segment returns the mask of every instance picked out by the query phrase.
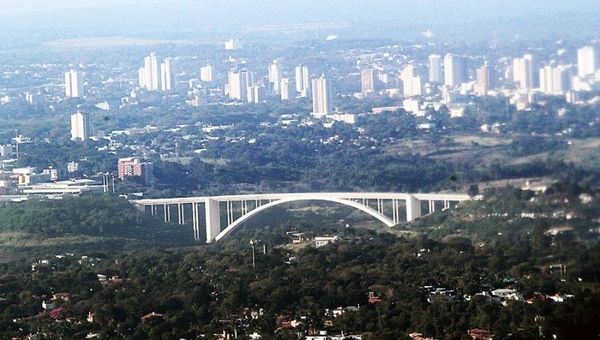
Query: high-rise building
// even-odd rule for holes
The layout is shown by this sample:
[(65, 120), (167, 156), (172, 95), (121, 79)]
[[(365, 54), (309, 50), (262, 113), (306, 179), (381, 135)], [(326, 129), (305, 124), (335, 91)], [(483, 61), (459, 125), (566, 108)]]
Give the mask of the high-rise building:
[(156, 55), (153, 51), (149, 56), (145, 57), (144, 62), (144, 67), (138, 71), (139, 83), (140, 87), (144, 88), (151, 91), (155, 91), (160, 89), (161, 73), (160, 66)]
[(456, 87), (463, 83), (465, 79), (464, 74), (465, 76), (464, 62), (463, 58), (459, 56), (451, 54), (447, 54), (444, 58), (444, 84), (451, 87)]
[(586, 46), (578, 49), (578, 76), (583, 77), (593, 76), (600, 67), (599, 57), (596, 48), (592, 46)]
[(525, 54), (522, 58), (515, 58), (513, 61), (513, 79), (515, 83), (519, 88), (524, 89), (530, 89), (535, 87), (535, 80), (534, 71), (536, 68), (534, 59), (533, 55), (529, 54)]
[(173, 87), (174, 83), (174, 80), (172, 67), (172, 59), (170, 58), (166, 58), (160, 66), (161, 76), (161, 80), (160, 84), (162, 92), (163, 91), (171, 91)]
[(146, 183), (152, 182), (153, 178), (153, 167), (151, 162), (144, 162), (137, 158), (133, 157), (129, 157), (127, 158), (122, 158), (118, 160), (118, 179), (124, 180), (129, 177), (140, 177)]
[(308, 97), (310, 93), (310, 84), (311, 86), (310, 77), (310, 73), (308, 67), (302, 65), (298, 65), (295, 69), (295, 81), (296, 91), (300, 97)]
[(272, 89), (274, 94), (280, 94), (281, 72), (280, 66), (278, 61), (274, 60), (272, 64), (269, 65), (268, 70), (268, 78), (270, 85)]
[(290, 82), (288, 78), (282, 78), (280, 84), (280, 97), (282, 101), (289, 100), (290, 100)]
[(91, 130), (91, 125), (88, 113), (83, 113), (79, 111), (71, 115), (71, 140), (78, 140), (83, 141), (89, 138)]
[(442, 81), (442, 60), (441, 56), (436, 54), (433, 54), (429, 56), (429, 82), (437, 83), (441, 83)]
[(65, 97), (76, 98), (83, 96), (83, 81), (81, 73), (74, 70), (69, 70), (71, 71), (65, 73)]
[(252, 103), (259, 104), (262, 99), (262, 87), (258, 85), (251, 85), (253, 86), (248, 86), (247, 91), (247, 101), (248, 103)]
[(204, 82), (212, 82), (214, 79), (214, 71), (212, 65), (208, 64), (200, 68), (200, 80)]
[(476, 75), (475, 94), (479, 96), (483, 96), (487, 94), (487, 93), (492, 87), (492, 76), (490, 68), (486, 62), (483, 66), (479, 67), (476, 71)]
[(312, 114), (319, 117), (329, 114), (332, 110), (331, 107), (330, 90), (328, 82), (323, 74), (320, 78), (312, 80), (313, 107), (313, 110)]
[(244, 101), (248, 100), (248, 87), (253, 84), (253, 78), (250, 72), (246, 70), (238, 71), (240, 70), (233, 70), (228, 73), (228, 77), (229, 97), (231, 100)]
[(570, 90), (569, 78), (569, 70), (564, 66), (560, 65), (555, 67), (550, 66), (546, 66), (540, 70), (540, 91), (546, 94), (553, 95), (564, 95), (566, 91)]
[(420, 76), (417, 75), (413, 65), (407, 65), (402, 69), (400, 77), (402, 81), (404, 97), (409, 97), (418, 96), (422, 95), (422, 85)]
[(375, 78), (376, 80), (375, 74), (375, 70), (371, 69), (363, 69), (361, 72), (361, 87), (362, 93), (367, 94), (376, 92), (375, 91)]

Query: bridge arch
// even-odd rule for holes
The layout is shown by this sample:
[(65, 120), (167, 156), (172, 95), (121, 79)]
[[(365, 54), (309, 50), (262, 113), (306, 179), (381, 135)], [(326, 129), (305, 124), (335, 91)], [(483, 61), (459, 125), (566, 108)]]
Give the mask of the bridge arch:
[(364, 212), (377, 219), (389, 227), (393, 227), (395, 224), (391, 219), (381, 214), (377, 211), (363, 204), (346, 199), (335, 198), (333, 197), (312, 196), (308, 197), (286, 198), (277, 200), (261, 206), (251, 211), (237, 219), (223, 230), (215, 237), (215, 241), (218, 241), (232, 232), (253, 216), (263, 211), (275, 206), (287, 203), (301, 201), (327, 201), (349, 206)]

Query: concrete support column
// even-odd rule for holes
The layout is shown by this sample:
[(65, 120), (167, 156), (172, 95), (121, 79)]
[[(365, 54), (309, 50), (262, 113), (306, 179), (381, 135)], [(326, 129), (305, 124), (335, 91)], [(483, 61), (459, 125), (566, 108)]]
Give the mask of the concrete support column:
[(213, 200), (207, 197), (205, 203), (206, 227), (206, 242), (209, 243), (213, 242), (221, 230), (220, 225), (220, 208), (219, 201)]
[(446, 200), (444, 202), (444, 210), (449, 209), (450, 207), (450, 201)]
[(194, 238), (196, 241), (200, 241), (200, 233), (199, 218), (198, 207), (198, 203), (194, 202), (192, 204), (192, 222), (194, 234)]
[(170, 212), (168, 204), (164, 204), (163, 207), (164, 218), (164, 222), (166, 223), (170, 222)]
[(185, 212), (184, 205), (180, 203), (177, 205), (178, 209), (178, 224), (182, 225), (185, 224)]
[(407, 221), (410, 222), (415, 220), (420, 217), (421, 217), (421, 204), (420, 200), (419, 200), (413, 196), (408, 196), (406, 200), (406, 209)]
[(429, 212), (430, 214), (435, 212), (435, 201), (433, 200), (429, 200)]

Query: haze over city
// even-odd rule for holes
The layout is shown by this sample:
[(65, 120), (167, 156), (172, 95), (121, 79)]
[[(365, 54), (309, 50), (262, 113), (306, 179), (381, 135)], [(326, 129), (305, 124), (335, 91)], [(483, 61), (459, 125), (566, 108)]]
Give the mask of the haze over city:
[[(224, 1), (152, 0), (142, 3), (132, 0), (83, 1), (65, 0), (44, 1), (26, 0), (5, 0), (0, 11), (0, 27), (7, 28), (3, 39), (18, 34), (33, 33), (32, 39), (73, 38), (114, 35), (152, 38), (165, 37), (174, 38), (173, 34), (184, 34), (186, 38), (209, 37), (218, 34), (235, 32), (247, 34), (259, 31), (263, 34), (265, 25), (335, 24), (334, 28), (320, 30), (322, 34), (344, 33), (346, 37), (375, 38), (401, 37), (405, 39), (416, 39), (421, 31), (430, 30), (442, 38), (456, 40), (491, 38), (494, 33), (497, 38), (512, 38), (516, 35), (526, 38), (556, 37), (561, 33), (588, 36), (599, 29), (599, 22), (595, 19), (600, 13), (600, 3), (592, 0), (566, 1), (562, 0), (494, 1), (487, 0), (395, 1), (376, 0), (366, 1), (318, 0), (298, 1)], [(314, 37), (315, 31), (304, 32), (295, 30), (291, 36), (269, 32), (272, 37), (290, 40), (297, 38)]]

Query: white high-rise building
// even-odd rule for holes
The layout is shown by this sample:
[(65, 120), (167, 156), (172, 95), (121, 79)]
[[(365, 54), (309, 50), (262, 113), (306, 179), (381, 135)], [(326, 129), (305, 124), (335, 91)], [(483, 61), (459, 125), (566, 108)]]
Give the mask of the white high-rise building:
[(522, 58), (515, 58), (513, 61), (513, 79), (516, 85), (521, 89), (530, 89), (535, 87), (535, 82), (534, 71), (536, 68), (534, 60), (533, 55), (529, 54), (525, 54)]
[(310, 93), (310, 84), (311, 86), (310, 77), (310, 73), (308, 67), (302, 65), (298, 65), (295, 69), (295, 83), (296, 91), (300, 97), (308, 97)]
[(361, 87), (362, 93), (367, 94), (376, 92), (375, 91), (375, 78), (376, 80), (375, 74), (375, 70), (371, 69), (365, 69), (361, 71)]
[(141, 88), (146, 88), (146, 71), (145, 67), (141, 67), (138, 71), (138, 83)]
[(161, 80), (160, 84), (162, 92), (163, 91), (171, 91), (173, 87), (174, 83), (173, 71), (172, 69), (173, 65), (172, 60), (171, 58), (166, 58), (160, 66), (161, 76)]
[(274, 60), (272, 64), (269, 65), (268, 70), (268, 79), (272, 89), (273, 89), (273, 93), (278, 94), (280, 94), (281, 72), (280, 66), (278, 61)]
[(280, 84), (280, 97), (282, 101), (289, 100), (290, 100), (290, 82), (288, 78), (282, 78)]
[(564, 95), (566, 91), (570, 90), (569, 78), (569, 71), (567, 67), (560, 65), (555, 67), (549, 66), (540, 69), (540, 91), (546, 94), (553, 95)]
[(208, 64), (202, 67), (201, 66), (200, 75), (200, 80), (204, 82), (212, 82), (214, 79), (214, 71), (212, 65)]
[(592, 46), (586, 46), (578, 49), (578, 77), (586, 77), (594, 75), (595, 73), (600, 67), (599, 57), (596, 48)]
[(252, 76), (250, 72), (246, 70), (241, 71), (237, 70), (233, 70), (228, 73), (228, 77), (229, 97), (231, 100), (246, 101), (248, 98), (248, 88), (253, 82)]
[(413, 65), (407, 65), (402, 69), (400, 77), (402, 81), (404, 97), (409, 97), (418, 96), (422, 95), (422, 88), (421, 77), (417, 75)]
[(89, 116), (87, 113), (83, 113), (79, 111), (71, 115), (71, 140), (78, 140), (83, 141), (89, 138), (91, 130), (91, 126)]
[(65, 97), (76, 98), (83, 96), (83, 81), (81, 73), (74, 70), (69, 70), (71, 71), (65, 73)]
[(479, 67), (476, 71), (476, 81), (474, 90), (476, 95), (481, 96), (486, 95), (488, 91), (492, 88), (492, 76), (490, 68), (486, 62), (483, 66)]
[(464, 63), (463, 58), (452, 54), (447, 54), (444, 58), (444, 84), (451, 87), (455, 87), (458, 86), (464, 82)]
[(331, 106), (330, 91), (328, 82), (323, 74), (320, 78), (312, 80), (313, 107), (313, 111), (312, 114), (318, 117), (324, 116), (332, 112)]
[(437, 83), (441, 83), (442, 81), (442, 60), (441, 56), (436, 54), (433, 54), (429, 56), (429, 82)]
[(151, 91), (160, 90), (161, 73), (160, 66), (156, 55), (153, 51), (149, 56), (145, 57), (143, 71), (141, 68), (138, 74), (140, 82), (140, 87), (144, 88)]
[(248, 86), (247, 91), (247, 101), (248, 103), (252, 103), (259, 104), (262, 99), (262, 90), (261, 86), (257, 85), (251, 85), (253, 86)]

